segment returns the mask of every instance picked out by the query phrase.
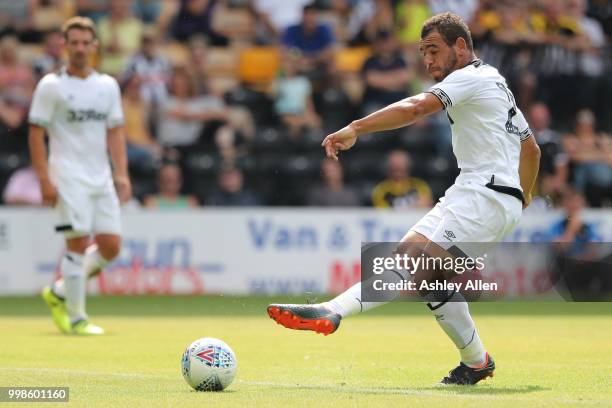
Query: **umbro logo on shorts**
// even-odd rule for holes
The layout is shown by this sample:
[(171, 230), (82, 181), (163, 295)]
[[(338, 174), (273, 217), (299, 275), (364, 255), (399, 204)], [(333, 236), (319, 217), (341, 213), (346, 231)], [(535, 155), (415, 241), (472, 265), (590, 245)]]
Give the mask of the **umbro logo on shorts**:
[(444, 237), (450, 241), (451, 241), (456, 238), (455, 234), (451, 231), (449, 230), (445, 230), (445, 232)]

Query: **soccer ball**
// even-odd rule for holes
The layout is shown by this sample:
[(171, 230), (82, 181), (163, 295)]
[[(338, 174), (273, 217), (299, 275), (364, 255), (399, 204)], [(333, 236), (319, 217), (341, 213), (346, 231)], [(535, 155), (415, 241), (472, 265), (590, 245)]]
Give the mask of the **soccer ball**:
[(221, 391), (231, 384), (235, 376), (237, 367), (237, 363), (235, 355), (231, 348), (224, 342), (215, 338), (202, 338), (195, 341), (188, 346), (183, 354), (182, 361), (182, 374), (187, 383), (197, 391)]

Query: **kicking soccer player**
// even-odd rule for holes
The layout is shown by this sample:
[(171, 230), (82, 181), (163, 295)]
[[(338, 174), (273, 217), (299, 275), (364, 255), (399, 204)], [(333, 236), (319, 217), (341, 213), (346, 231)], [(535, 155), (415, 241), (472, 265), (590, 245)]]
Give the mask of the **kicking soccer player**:
[[(122, 125), (124, 120), (118, 83), (111, 77), (97, 72), (90, 66), (90, 60), (96, 51), (98, 42), (94, 23), (89, 18), (75, 17), (67, 20), (62, 29), (69, 64), (58, 72), (46, 75), (36, 87), (29, 115), (29, 143), (32, 162), (40, 181), (44, 204), (55, 207), (59, 220), (55, 230), (64, 234), (67, 250), (61, 262), (62, 278), (43, 290), (42, 296), (51, 310), (55, 324), (62, 332), (72, 334), (103, 334), (105, 330), (90, 323), (85, 309), (86, 279), (100, 272), (108, 262), (117, 256), (121, 243), (121, 232), (119, 198), (123, 203), (131, 197), (131, 186), (127, 169), (125, 139)], [(50, 152), (48, 160), (45, 142), (45, 129), (49, 137)], [(110, 170), (107, 149), (111, 156), (114, 172)], [(95, 244), (88, 247), (91, 233), (94, 234)]]
[[(540, 152), (527, 123), (504, 79), (495, 68), (484, 63), (475, 57), (469, 29), (458, 15), (446, 13), (431, 17), (422, 27), (420, 49), (428, 72), (437, 83), (426, 92), (394, 103), (327, 136), (322, 143), (327, 155), (337, 160), (339, 151), (350, 149), (362, 134), (404, 127), (440, 110), (445, 110), (452, 129), (452, 145), (461, 171), (455, 182), (433, 209), (411, 228), (400, 242), (397, 250), (409, 252), (411, 247), (424, 247), (428, 255), (445, 257), (473, 251), (464, 243), (482, 243), (482, 249), (499, 241), (515, 227), (523, 210), (531, 200), (531, 192), (538, 172)], [(486, 351), (479, 337), (465, 301), (459, 292), (442, 292), (443, 297), (431, 297), (432, 293), (421, 293), (439, 324), (458, 349), (461, 357), (461, 363), (441, 380), (442, 384), (474, 384), (492, 375), (495, 368), (493, 360)], [(382, 304), (362, 301), (361, 284), (358, 283), (329, 302), (311, 305), (291, 305), (273, 304), (268, 307), (269, 316), (287, 328), (330, 334), (337, 329), (342, 318)]]

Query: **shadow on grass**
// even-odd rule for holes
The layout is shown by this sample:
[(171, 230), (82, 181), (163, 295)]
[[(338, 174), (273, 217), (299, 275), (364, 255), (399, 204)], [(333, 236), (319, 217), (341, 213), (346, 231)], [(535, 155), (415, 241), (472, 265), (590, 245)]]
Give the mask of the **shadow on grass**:
[(534, 392), (547, 391), (551, 388), (546, 388), (536, 385), (529, 385), (513, 387), (496, 387), (495, 385), (481, 386), (483, 385), (475, 386), (464, 386), (454, 385), (448, 386), (441, 386), (419, 387), (418, 390), (431, 391), (437, 391), (441, 393), (452, 394), (463, 394), (467, 395), (471, 394), (478, 395), (485, 394), (489, 395), (508, 394), (525, 394)]
[(261, 386), (279, 389), (303, 389), (318, 391), (327, 391), (339, 393), (395, 395), (417, 395), (440, 396), (446, 395), (451, 396), (463, 395), (467, 396), (471, 395), (478, 396), (490, 395), (488, 396), (503, 395), (524, 394), (549, 390), (549, 388), (545, 388), (537, 385), (529, 385), (513, 387), (477, 386), (473, 387), (459, 386), (434, 386), (407, 388), (399, 387), (363, 387), (349, 386), (341, 384), (337, 385), (311, 385), (295, 383), (294, 384), (288, 383), (284, 384), (278, 383), (266, 382), (237, 381), (240, 383), (247, 385)]

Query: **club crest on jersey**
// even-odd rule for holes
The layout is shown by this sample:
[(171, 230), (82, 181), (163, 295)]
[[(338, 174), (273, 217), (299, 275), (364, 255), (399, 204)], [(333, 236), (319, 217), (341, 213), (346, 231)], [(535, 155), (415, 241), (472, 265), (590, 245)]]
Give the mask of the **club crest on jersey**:
[(68, 116), (67, 120), (70, 122), (76, 122), (97, 121), (106, 121), (107, 115), (106, 113), (96, 111), (93, 109), (87, 109), (83, 110), (68, 110)]

